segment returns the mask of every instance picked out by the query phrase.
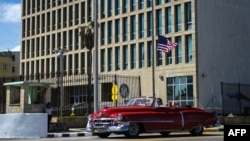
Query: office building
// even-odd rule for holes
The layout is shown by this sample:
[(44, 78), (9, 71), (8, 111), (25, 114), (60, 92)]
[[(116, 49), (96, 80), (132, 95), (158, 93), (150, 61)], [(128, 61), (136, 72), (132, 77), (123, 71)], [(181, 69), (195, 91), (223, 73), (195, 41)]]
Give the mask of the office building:
[[(250, 83), (249, 75), (250, 65), (248, 57), (250, 40), (249, 41), (250, 20), (248, 14), (250, 11), (249, 7), (250, 1), (246, 0), (237, 1), (233, 0), (120, 0), (99, 0), (97, 13), (98, 17), (98, 66), (99, 74), (116, 74), (140, 76), (141, 84), (141, 94), (144, 95), (161, 97), (166, 104), (176, 100), (181, 105), (190, 105), (208, 109), (211, 108), (221, 109), (222, 104), (221, 97), (221, 82), (238, 83)], [(67, 49), (67, 53), (65, 53), (64, 68), (68, 75), (85, 74), (87, 66), (87, 50), (84, 44), (84, 38), (81, 33), (81, 27), (94, 20), (94, 0), (48, 0), (44, 1), (30, 0), (22, 0), (22, 17), (21, 62), (20, 74), (25, 75), (49, 73), (56, 73), (58, 69), (57, 65), (59, 61), (55, 52), (52, 51), (62, 48)], [(156, 50), (157, 45), (158, 35), (162, 35), (168, 38), (172, 42), (178, 43), (178, 46), (169, 53), (160, 52)], [(41, 79), (52, 81), (56, 79), (49, 76)]]

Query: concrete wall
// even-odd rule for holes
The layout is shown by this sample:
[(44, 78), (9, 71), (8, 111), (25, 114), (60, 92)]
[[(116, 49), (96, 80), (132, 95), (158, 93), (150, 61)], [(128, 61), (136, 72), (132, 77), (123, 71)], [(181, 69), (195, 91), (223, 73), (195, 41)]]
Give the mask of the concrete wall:
[(0, 138), (42, 138), (47, 137), (47, 114), (43, 113), (13, 113), (9, 114), (0, 114), (0, 119), (1, 123), (0, 128)]
[[(196, 12), (197, 16), (196, 28), (197, 34), (197, 57), (198, 83), (198, 95), (199, 107), (204, 107), (208, 104), (215, 109), (221, 109), (222, 104), (221, 91), (221, 82), (235, 83), (241, 83), (250, 84), (250, 73), (246, 73), (250, 71), (250, 65), (249, 54), (250, 50), (249, 46), (250, 42), (250, 20), (249, 16), (250, 10), (249, 8), (250, 2), (249, 0), (243, 0), (239, 1), (231, 0), (197, 0), (197, 8)], [(201, 77), (201, 74), (205, 74), (205, 77)]]

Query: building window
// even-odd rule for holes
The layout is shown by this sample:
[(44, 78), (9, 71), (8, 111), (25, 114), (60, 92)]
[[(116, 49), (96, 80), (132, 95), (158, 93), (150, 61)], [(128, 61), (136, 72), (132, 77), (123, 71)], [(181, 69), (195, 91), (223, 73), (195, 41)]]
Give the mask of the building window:
[(135, 11), (136, 9), (136, 0), (131, 0), (131, 11)]
[(167, 82), (166, 80), (167, 86), (167, 101), (168, 103), (177, 102), (180, 106), (184, 106), (188, 105), (193, 106), (194, 102), (193, 89), (193, 77), (191, 76), (184, 76), (182, 77), (171, 77), (167, 78)]
[(127, 41), (128, 39), (128, 21), (127, 17), (125, 18), (123, 18), (123, 41)]
[(81, 74), (85, 74), (86, 70), (85, 72), (86, 69), (85, 68), (85, 59), (86, 61), (85, 56), (85, 52), (82, 52), (81, 55), (81, 64), (80, 62), (81, 66)]
[[(105, 18), (105, 3), (106, 5), (105, 1), (107, 0), (101, 0), (101, 18)], [(83, 9), (84, 9), (84, 8), (83, 7)]]
[(120, 0), (116, 0), (115, 3), (115, 5), (116, 13), (114, 14), (119, 15), (120, 13)]
[(131, 46), (131, 69), (137, 68), (136, 67), (136, 57), (137, 51), (136, 50), (136, 46), (137, 45), (133, 44)]
[(118, 19), (116, 20), (115, 21), (115, 42), (120, 42), (120, 20)]
[(186, 35), (186, 56), (187, 56), (186, 60), (188, 63), (192, 62), (192, 35)]
[(8, 67), (10, 65), (3, 63), (2, 64), (2, 70), (4, 71), (8, 71), (9, 70)]
[(156, 0), (156, 5), (161, 5), (162, 4), (162, 0)]
[(144, 66), (145, 57), (144, 52), (145, 54), (144, 47), (144, 43), (139, 43), (139, 68), (143, 68)]
[(102, 49), (101, 52), (101, 72), (104, 72), (105, 70), (106, 64), (106, 60), (105, 56), (106, 58), (105, 49)]
[(166, 65), (168, 65), (172, 64), (172, 51), (171, 51), (167, 53), (166, 56)]
[(108, 48), (108, 71), (112, 71), (113, 67), (113, 53), (112, 48)]
[(12, 67), (12, 73), (15, 73), (16, 72), (16, 68), (14, 67)]
[(79, 57), (78, 56), (80, 55), (76, 54), (74, 56), (74, 74), (78, 74), (79, 68)]
[(153, 3), (152, 0), (148, 0), (147, 8), (148, 7), (152, 7)]
[(131, 19), (131, 40), (137, 39), (136, 38), (136, 16), (132, 16)]
[(108, 13), (109, 11), (108, 15), (109, 17), (113, 15), (113, 0), (109, 0), (108, 5)]
[(88, 9), (87, 7), (88, 13), (87, 12), (88, 17), (88, 21), (91, 21), (92, 19), (92, 14), (93, 16), (92, 11), (92, 5), (93, 1), (92, 3), (91, 0), (88, 2)]
[(148, 57), (147, 63), (148, 65), (146, 66), (151, 67), (152, 65), (152, 42), (150, 41), (148, 42), (147, 43), (147, 59)]
[(167, 15), (166, 20), (166, 33), (171, 33), (172, 31), (172, 18), (171, 11), (171, 7), (167, 7), (166, 10), (166, 17)]
[(127, 70), (128, 68), (128, 49), (127, 45), (124, 45), (123, 48), (123, 70)]
[(148, 12), (147, 15), (147, 27), (148, 31), (147, 29), (148, 33), (147, 32), (148, 36), (148, 37), (152, 36), (153, 33), (152, 28), (152, 23), (153, 25), (152, 21), (153, 23), (152, 16), (152, 12)]
[(161, 66), (162, 64), (163, 57), (161, 56), (163, 56), (163, 52), (161, 51), (157, 51), (157, 66)]
[(139, 38), (144, 38), (144, 14), (140, 14), (139, 17)]
[(139, 0), (139, 9), (144, 9), (144, 0)]
[(182, 17), (181, 12), (181, 5), (176, 5), (175, 8), (175, 24), (176, 22), (175, 26), (175, 30), (176, 32), (181, 31), (181, 21), (182, 23), (181, 19), (181, 15)]
[(182, 49), (182, 41), (180, 36), (178, 37), (176, 37), (176, 41), (178, 44), (176, 48), (176, 58), (177, 56), (176, 60), (176, 64), (182, 63), (182, 52), (183, 54)]
[(192, 29), (192, 13), (191, 6), (191, 2), (187, 2), (189, 3), (185, 3), (185, 29), (187, 30)]
[(116, 70), (120, 70), (120, 47), (116, 47), (115, 50), (115, 58)]
[(157, 30), (157, 35), (162, 35), (162, 11), (161, 10), (157, 10), (156, 13), (157, 20), (156, 21), (156, 30), (157, 28), (156, 32)]
[(123, 7), (124, 5), (123, 13), (127, 13), (128, 11), (128, 0), (123, 0)]
[(105, 43), (105, 31), (106, 33), (105, 27), (105, 23), (101, 23), (101, 45), (104, 45)]
[(113, 32), (112, 28), (113, 30), (112, 21), (109, 21), (108, 24), (108, 44), (111, 44), (112, 42), (112, 33)]

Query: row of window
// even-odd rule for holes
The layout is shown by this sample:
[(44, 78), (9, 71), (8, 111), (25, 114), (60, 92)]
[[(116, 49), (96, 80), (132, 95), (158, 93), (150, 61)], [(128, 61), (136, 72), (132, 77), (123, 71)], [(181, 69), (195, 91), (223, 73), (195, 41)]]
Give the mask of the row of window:
[(22, 43), (22, 55), (21, 53), (22, 59), (24, 59), (33, 58), (43, 56), (54, 54), (56, 49), (61, 48), (67, 49), (69, 51), (81, 49), (85, 48), (84, 43), (84, 34), (79, 34), (82, 33), (77, 29), (73, 29), (75, 30), (70, 30), (56, 33), (49, 35), (33, 38), (28, 39), (30, 40), (23, 40)]
[[(23, 19), (22, 23), (22, 37), (29, 37), (35, 35), (39, 35), (39, 34), (57, 30), (69, 27), (78, 26), (92, 20), (91, 14), (92, 16), (91, 10), (85, 8), (85, 2), (82, 2), (79, 6), (79, 4), (72, 5), (44, 13)], [(114, 23), (111, 21), (101, 23), (101, 30), (103, 35), (101, 39), (105, 38), (105, 32), (107, 28), (109, 32), (108, 38), (113, 35), (112, 30), (113, 29), (112, 25), (115, 24), (116, 27), (115, 32), (115, 37), (119, 36), (120, 24), (123, 25), (122, 29), (123, 36), (123, 40), (128, 40), (128, 34), (130, 30), (131, 35), (131, 39), (142, 38), (144, 37), (145, 28), (149, 29), (148, 30), (147, 36), (152, 36), (153, 18), (152, 11), (150, 11), (146, 13), (139, 13), (139, 15), (133, 15), (129, 18), (123, 16), (122, 18), (116, 19)], [(184, 9), (185, 17), (183, 20), (182, 18), (181, 4), (176, 5), (172, 6), (171, 5), (163, 9), (156, 9), (156, 25), (156, 34), (163, 34), (163, 31), (165, 34), (172, 33), (173, 31), (177, 32), (182, 31), (182, 23), (184, 20), (185, 26), (185, 30), (188, 30), (192, 28), (191, 6), (191, 2), (184, 3)], [(135, 32), (140, 32), (139, 37), (136, 37)], [(129, 30), (128, 25), (131, 25), (131, 28)], [(89, 8), (91, 3), (87, 3)], [(108, 44), (112, 41), (108, 40)], [(105, 25), (105, 24), (109, 26), (107, 27)], [(84, 18), (87, 17), (87, 20)], [(115, 40), (118, 42), (118, 39)], [(174, 17), (171, 15), (175, 15)], [(171, 10), (174, 9), (174, 11)], [(165, 27), (162, 26), (165, 25)], [(174, 28), (174, 30), (171, 29)], [(162, 30), (165, 29), (165, 31)]]
[(22, 7), (23, 5), (22, 10), (23, 8), (22, 14), (23, 16), (38, 12), (48, 9), (58, 6), (60, 6), (64, 4), (68, 4), (66, 3), (74, 1), (72, 0), (22, 0)]
[[(138, 0), (138, 6), (137, 4), (137, 0), (130, 0), (132, 1), (126, 0), (100, 0), (99, 2), (101, 7), (101, 9), (100, 7), (102, 13), (106, 13), (105, 8), (106, 10), (106, 3), (107, 5), (107, 12), (109, 16), (112, 16), (113, 14), (113, 9), (115, 9), (115, 11), (116, 15), (121, 13), (121, 8), (123, 12), (124, 13), (128, 13), (130, 8), (130, 12), (138, 10), (143, 9), (146, 7), (152, 7), (154, 1), (150, 0)], [(71, 2), (73, 2), (73, 0), (50, 0), (42, 1), (44, 0), (39, 1), (35, 0), (23, 0), (22, 7), (23, 10), (22, 13), (23, 16), (46, 10), (67, 4)], [(173, 0), (156, 0), (154, 5), (160, 5), (162, 4), (171, 2)], [(94, 1), (95, 0), (86, 0), (89, 4), (91, 8)]]
[[(81, 5), (77, 4), (73, 5), (68, 6), (70, 7), (63, 7), (60, 9), (58, 9), (37, 15), (23, 19), (22, 22), (22, 37), (29, 37), (34, 35), (38, 35), (42, 33), (51, 32), (49, 31), (54, 31), (68, 27), (79, 26), (84, 23), (87, 22), (91, 21), (92, 17), (91, 16), (89, 16), (93, 14), (88, 10), (85, 11), (84, 6), (85, 8), (85, 2), (82, 2)], [(88, 17), (87, 19), (84, 17)], [(81, 9), (79, 8), (82, 7)]]
[[(141, 13), (138, 15), (133, 15), (129, 17), (125, 17), (117, 19), (113, 21), (102, 22), (100, 28), (100, 37), (101, 45), (111, 44), (118, 43), (122, 41), (126, 41), (144, 38), (149, 37), (153, 35), (153, 21), (152, 12), (148, 12), (146, 13)], [(69, 50), (77, 50), (84, 47), (83, 39), (85, 34), (80, 34), (78, 27), (77, 29), (72, 29), (67, 31), (63, 31), (49, 35), (39, 37), (30, 39), (31, 40), (22, 41), (22, 59), (26, 58), (30, 58), (42, 56), (52, 54), (56, 47), (61, 48), (66, 48)], [(160, 9), (156, 11), (156, 34), (161, 34), (165, 33), (167, 34), (172, 32), (172, 28), (175, 28), (175, 32), (181, 31), (181, 20), (174, 25), (172, 25), (172, 21), (171, 6), (164, 9)], [(191, 17), (186, 22), (185, 26), (187, 30), (191, 29)], [(191, 3), (186, 3), (187, 7), (187, 17), (189, 17), (188, 15), (191, 14), (191, 9), (190, 11)], [(35, 28), (35, 17), (32, 17), (32, 24), (31, 29)], [(177, 20), (181, 16), (181, 12), (176, 12), (179, 14), (175, 14)], [(25, 34), (25, 24), (23, 24), (23, 34)], [(176, 5), (176, 9), (180, 9), (180, 5)], [(163, 19), (162, 11), (165, 11), (164, 17)], [(36, 28), (40, 29), (39, 23)], [(79, 41), (79, 34), (81, 39)], [(39, 15), (37, 17), (39, 20)], [(29, 21), (29, 17), (27, 20)]]
[[(175, 15), (173, 18), (171, 7), (167, 7), (163, 9), (160, 9), (156, 10), (156, 18), (153, 19), (152, 11), (150, 11), (146, 13), (140, 13), (137, 15), (132, 15), (129, 17), (121, 17), (112, 21), (102, 22), (100, 24), (100, 28), (101, 35), (100, 39), (101, 41), (101, 45), (111, 44), (114, 43), (118, 43), (122, 41), (126, 41), (138, 39), (147, 37), (151, 37), (153, 34), (153, 24), (154, 20), (156, 23), (155, 27), (156, 31), (156, 35), (169, 34), (169, 33), (178, 32), (182, 31), (182, 24), (181, 5), (177, 5), (174, 7), (176, 12), (173, 14)], [(185, 30), (189, 30), (192, 29), (191, 10), (191, 3), (186, 3), (185, 8), (186, 6), (185, 17), (186, 15), (185, 22)], [(165, 14), (162, 13), (164, 12)]]
[[(152, 45), (152, 41), (147, 41), (149, 42), (139, 42), (141, 43), (127, 45), (119, 46), (112, 48), (107, 48), (101, 49), (100, 58), (101, 56), (101, 72), (123, 70), (140, 68), (147, 67), (151, 67), (152, 63), (152, 51), (153, 53)], [(183, 40), (181, 36), (175, 37), (175, 42), (179, 43), (175, 49), (175, 58), (172, 57), (172, 52), (170, 52), (164, 55), (164, 53), (162, 52), (157, 51), (156, 54), (156, 66), (168, 65), (171, 64), (188, 63), (192, 62), (192, 55), (193, 51), (192, 47), (192, 34), (191, 36), (190, 34), (183, 37), (184, 38)], [(184, 45), (182, 42), (184, 39)], [(172, 62), (174, 58), (175, 62)], [(165, 62), (165, 64), (162, 63)]]
[[(138, 11), (139, 10), (152, 7), (154, 1), (152, 0), (116, 0), (101, 0), (100, 4), (101, 18), (111, 17), (115, 15), (118, 15), (130, 12)], [(173, 0), (155, 0), (154, 6), (155, 5), (162, 5), (162, 4), (171, 2)]]
[[(152, 41), (148, 41), (146, 42), (141, 42), (133, 44), (127, 45), (118, 46), (110, 48), (104, 48), (100, 49), (100, 64), (101, 72), (105, 72), (121, 70), (136, 69), (147, 67), (152, 67), (152, 54), (153, 50)], [(174, 50), (166, 54), (162, 52), (157, 51), (155, 56), (156, 62), (156, 66), (184, 63), (188, 63), (192, 62), (193, 45), (192, 44), (192, 34), (182, 36), (178, 36), (174, 38), (178, 45)], [(55, 57), (32, 61), (30, 62), (22, 63), (22, 74), (24, 74), (24, 68), (32, 68), (26, 70), (25, 74), (46, 73), (55, 73), (58, 68), (53, 64), (58, 64), (59, 58), (55, 56)], [(87, 57), (86, 52), (80, 52), (82, 53), (70, 54), (65, 55), (64, 62), (64, 69), (69, 75), (78, 74), (84, 74), (87, 66)], [(175, 53), (175, 58), (171, 57), (173, 52)]]

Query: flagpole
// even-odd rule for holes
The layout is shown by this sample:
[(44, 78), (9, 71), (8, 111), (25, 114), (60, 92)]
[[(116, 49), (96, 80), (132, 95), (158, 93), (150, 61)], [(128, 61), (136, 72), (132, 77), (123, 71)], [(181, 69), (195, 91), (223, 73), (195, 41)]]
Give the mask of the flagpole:
[(154, 0), (152, 0), (152, 53), (151, 51), (152, 59), (152, 89), (153, 97), (155, 97), (155, 70), (154, 55), (154, 43), (155, 45), (154, 38), (154, 34), (155, 36), (154, 31)]
[(98, 18), (97, 14), (98, 8), (98, 0), (95, 0), (94, 3), (94, 42), (95, 52), (94, 57), (95, 55), (94, 63), (94, 67), (95, 65), (94, 70), (94, 112), (97, 112), (99, 108), (98, 101), (98, 21), (97, 23)]

